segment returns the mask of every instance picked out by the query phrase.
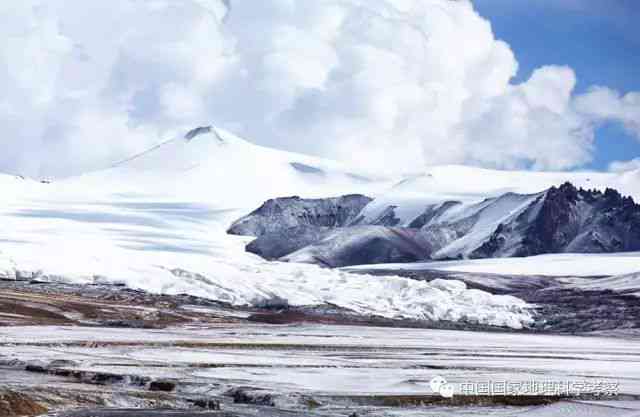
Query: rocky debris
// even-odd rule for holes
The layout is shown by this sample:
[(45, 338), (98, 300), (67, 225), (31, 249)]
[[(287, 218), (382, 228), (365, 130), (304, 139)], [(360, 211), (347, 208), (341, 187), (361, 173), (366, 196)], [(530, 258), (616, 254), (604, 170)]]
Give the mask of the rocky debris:
[(299, 397), (299, 403), (303, 405), (305, 407), (310, 409), (314, 409), (322, 406), (323, 405), (321, 402), (314, 398), (310, 396), (306, 395), (303, 395)]
[[(187, 295), (158, 295), (130, 289), (116, 285), (79, 285), (56, 283), (33, 283), (22, 281), (0, 280), (0, 325), (90, 325), (108, 327), (135, 328), (161, 328), (186, 322), (211, 323), (229, 322), (237, 319), (223, 314), (227, 311), (239, 311), (223, 303)], [(197, 310), (183, 309), (182, 306), (200, 306)], [(210, 306), (211, 313), (206, 312)]]
[(237, 414), (222, 413), (215, 411), (202, 413), (204, 412), (192, 410), (157, 409), (123, 408), (125, 409), (113, 408), (102, 408), (98, 409), (88, 409), (68, 411), (56, 414), (59, 417), (242, 417)]
[(219, 400), (211, 398), (198, 398), (189, 401), (193, 403), (194, 407), (195, 406), (202, 409), (211, 410), (221, 410), (221, 403)]
[(343, 227), (356, 223), (360, 212), (372, 199), (363, 195), (353, 194), (333, 198), (313, 199), (304, 199), (297, 196), (272, 199), (268, 200), (260, 207), (246, 216), (234, 222), (228, 230), (229, 234), (252, 236), (258, 237), (267, 233), (282, 231), (290, 228), (303, 226), (324, 227)]
[(559, 288), (555, 287), (517, 296), (539, 306), (537, 310), (540, 319), (534, 325), (533, 330), (572, 334), (584, 334), (589, 332), (628, 329), (640, 329), (640, 303), (637, 296), (632, 294), (626, 294), (609, 290), (591, 290), (587, 291), (570, 288)]
[(43, 367), (31, 368), (28, 366), (24, 368), (26, 372), (44, 373), (57, 376), (75, 379), (77, 382), (94, 385), (110, 385), (121, 384), (133, 386), (144, 387), (150, 382), (150, 378), (143, 376), (122, 374), (106, 372), (96, 372), (88, 370), (77, 370), (65, 368), (53, 368), (49, 366)]
[(47, 364), (48, 369), (67, 368), (71, 368), (76, 367), (79, 365), (76, 361), (65, 359), (57, 359), (52, 361)]
[(149, 383), (149, 390), (154, 391), (173, 392), (176, 388), (176, 383), (175, 381), (167, 380), (154, 380)]
[(50, 373), (52, 374), (63, 368), (69, 369), (78, 366), (77, 362), (70, 360), (61, 359), (57, 359), (49, 362), (39, 361), (30, 361), (24, 364), (21, 364), (27, 372), (36, 373)]
[(461, 209), (461, 201), (449, 201), (427, 205), (422, 213), (402, 226), (396, 212), (397, 207), (392, 205), (381, 211), (373, 218), (367, 218), (360, 212), (372, 199), (359, 195), (309, 200), (292, 197), (269, 200), (252, 213), (236, 221), (228, 231), (233, 234), (250, 235), (258, 237), (246, 246), (246, 250), (272, 260), (312, 263), (329, 267), (339, 267), (360, 264), (396, 263), (444, 259), (505, 257), (567, 252), (582, 253), (634, 251), (640, 250), (640, 207), (629, 197), (624, 197), (611, 188), (604, 191), (578, 189), (569, 182), (537, 194), (527, 195), (507, 193)]
[(48, 373), (49, 369), (48, 364), (47, 364), (43, 362), (40, 361), (36, 362), (32, 362), (28, 363), (25, 365), (25, 369), (27, 372), (38, 373)]
[(43, 414), (47, 412), (47, 408), (43, 406), (27, 395), (18, 392), (7, 390), (0, 390), (0, 417), (35, 416)]
[[(473, 273), (432, 270), (360, 270), (351, 272), (372, 275), (388, 275), (393, 274), (417, 280), (451, 279), (465, 282), (468, 288), (486, 291), (496, 294), (512, 295), (536, 306), (536, 315), (537, 319), (527, 331), (560, 334), (586, 334), (594, 332), (614, 332), (640, 330), (640, 302), (638, 302), (637, 289), (615, 291), (609, 290), (586, 290), (574, 287), (563, 279), (545, 276), (528, 276)], [(607, 280), (607, 277), (598, 278), (594, 277), (589, 281)], [(256, 320), (268, 322), (261, 317), (256, 317)], [(435, 323), (434, 328), (443, 323)], [(408, 328), (410, 324), (402, 324)], [(470, 326), (464, 330), (471, 330)]]
[(248, 388), (238, 387), (231, 390), (225, 395), (227, 395), (233, 398), (234, 403), (239, 404), (247, 404), (265, 406), (275, 407), (275, 400), (271, 394), (261, 392), (257, 390), (252, 390)]

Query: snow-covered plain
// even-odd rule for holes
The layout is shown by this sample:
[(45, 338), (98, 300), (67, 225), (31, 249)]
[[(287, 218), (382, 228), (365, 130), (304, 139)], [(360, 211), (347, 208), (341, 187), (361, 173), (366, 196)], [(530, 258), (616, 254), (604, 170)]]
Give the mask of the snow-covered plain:
[[(631, 339), (550, 335), (471, 332), (444, 330), (309, 325), (272, 326), (244, 324), (230, 324), (211, 329), (177, 328), (162, 330), (136, 329), (99, 329), (83, 327), (23, 327), (3, 328), (0, 332), (0, 360), (45, 361), (60, 359), (78, 361), (78, 369), (109, 372), (119, 372), (198, 382), (228, 385), (239, 384), (275, 391), (335, 394), (430, 394), (429, 381), (439, 374), (458, 387), (460, 383), (550, 381), (556, 382), (607, 381), (619, 384), (620, 394), (640, 395), (640, 340)], [(86, 345), (90, 339), (96, 345)]]
[(481, 259), (414, 263), (406, 264), (384, 264), (356, 266), (345, 268), (347, 270), (370, 270), (374, 269), (387, 270), (410, 270), (414, 271), (427, 270), (434, 270), (477, 273), (488, 273), (510, 275), (530, 275), (583, 277), (628, 275), (640, 272), (640, 252), (630, 252), (626, 253), (602, 254), (576, 254), (572, 253), (539, 255), (529, 257)]
[(267, 262), (243, 251), (248, 238), (226, 235), (226, 229), (231, 222), (270, 198), (282, 196), (323, 197), (359, 192), (387, 201), (398, 195), (443, 200), (453, 194), (471, 203), (504, 191), (537, 192), (550, 185), (571, 179), (580, 185), (612, 185), (630, 193), (640, 174), (636, 172), (621, 174), (556, 174), (499, 172), (458, 167), (433, 168), (423, 176), (403, 180), (378, 178), (373, 174), (347, 168), (335, 162), (256, 146), (222, 130), (204, 128), (187, 138), (172, 139), (107, 169), (48, 184), (10, 176), (0, 176), (3, 202), (0, 211), (2, 230), (0, 237), (0, 274), (8, 278), (37, 278), (81, 283), (121, 282), (133, 288), (170, 294), (186, 293), (240, 305), (312, 305), (330, 303), (361, 313), (397, 318), (464, 320), (518, 328), (531, 321), (531, 311), (525, 303), (513, 297), (492, 295), (481, 291), (467, 289), (462, 283), (439, 281), (427, 283), (396, 277), (355, 276), (344, 271), (323, 269), (311, 265)]

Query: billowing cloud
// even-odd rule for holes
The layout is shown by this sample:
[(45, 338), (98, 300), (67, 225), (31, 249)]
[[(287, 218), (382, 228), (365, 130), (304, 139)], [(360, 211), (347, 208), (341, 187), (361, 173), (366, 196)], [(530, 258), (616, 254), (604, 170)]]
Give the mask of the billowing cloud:
[(621, 94), (601, 86), (581, 95), (574, 95), (576, 76), (570, 68), (551, 66), (537, 69), (526, 83), (510, 84), (518, 65), (509, 45), (495, 38), (489, 22), (477, 14), (469, 1), (433, 0), (183, 0), (114, 0), (107, 2), (87, 2), (79, 0), (26, 0), (0, 4), (0, 118), (4, 131), (0, 170), (39, 176), (67, 175), (103, 166), (194, 125), (214, 122), (258, 143), (392, 169), (415, 170), (427, 164), (470, 163), (496, 167), (531, 167), (541, 169), (565, 169), (587, 163), (592, 157), (595, 128), (604, 121), (621, 121), (632, 134), (639, 136), (639, 93)]
[(483, 165), (512, 168), (528, 166), (538, 169), (565, 169), (588, 162), (591, 156), (593, 137), (593, 130), (583, 117), (573, 110), (571, 94), (577, 81), (571, 68), (550, 66), (537, 69), (527, 81), (519, 85), (509, 86), (503, 94), (490, 98), (475, 98), (467, 102), (464, 117), (459, 121), (456, 133), (461, 144), (460, 148), (464, 151), (463, 160)]
[(640, 158), (635, 158), (630, 160), (624, 161), (614, 161), (609, 164), (609, 171), (614, 172), (625, 172), (635, 170), (640, 170)]
[(640, 139), (640, 92), (630, 92), (623, 96), (616, 91), (609, 88), (596, 86), (592, 88), (586, 93), (575, 98), (575, 104), (577, 109), (591, 119), (598, 122), (609, 121), (620, 121), (630, 134)]

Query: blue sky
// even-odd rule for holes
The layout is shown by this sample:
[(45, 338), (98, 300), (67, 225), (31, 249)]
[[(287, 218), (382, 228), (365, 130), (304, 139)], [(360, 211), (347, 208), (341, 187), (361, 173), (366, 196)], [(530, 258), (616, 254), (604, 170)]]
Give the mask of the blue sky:
[[(474, 0), (476, 10), (483, 16), (491, 21), (495, 35), (510, 44), (520, 65), (516, 82), (525, 81), (535, 68), (549, 64), (568, 65), (576, 71), (578, 82), (575, 92), (580, 93), (592, 85), (608, 86), (623, 93), (640, 90), (640, 1), (636, 0)], [(621, 126), (615, 123), (608, 123), (596, 131), (596, 151), (594, 161), (585, 168), (606, 169), (610, 161), (625, 160), (640, 156), (640, 142), (627, 134)]]

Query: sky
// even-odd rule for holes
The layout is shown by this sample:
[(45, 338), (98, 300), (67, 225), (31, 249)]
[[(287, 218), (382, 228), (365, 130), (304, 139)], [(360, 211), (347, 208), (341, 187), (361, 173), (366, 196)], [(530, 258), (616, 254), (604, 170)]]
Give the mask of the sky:
[[(547, 64), (570, 65), (578, 75), (576, 91), (583, 92), (591, 85), (606, 85), (621, 91), (640, 91), (640, 24), (640, 3), (635, 0), (545, 0), (527, 1), (497, 0), (475, 0), (474, 4), (478, 12), (490, 21), (497, 37), (508, 42), (516, 55), (519, 63), (519, 71), (514, 80), (523, 82), (536, 67)], [(596, 131), (596, 148), (593, 159), (585, 168), (606, 170), (613, 161), (630, 159), (630, 156), (640, 157), (640, 144), (617, 123), (606, 123)]]
[(414, 173), (436, 164), (464, 164), (503, 169), (568, 170), (582, 169), (625, 170), (640, 167), (640, 38), (637, 26), (640, 6), (633, 0), (422, 0), (118, 0), (91, 3), (83, 0), (26, 0), (18, 2), (0, 2), (0, 122), (3, 128), (0, 171), (36, 177), (63, 177), (101, 168), (199, 125), (215, 124), (259, 144), (326, 157), (382, 170)]

